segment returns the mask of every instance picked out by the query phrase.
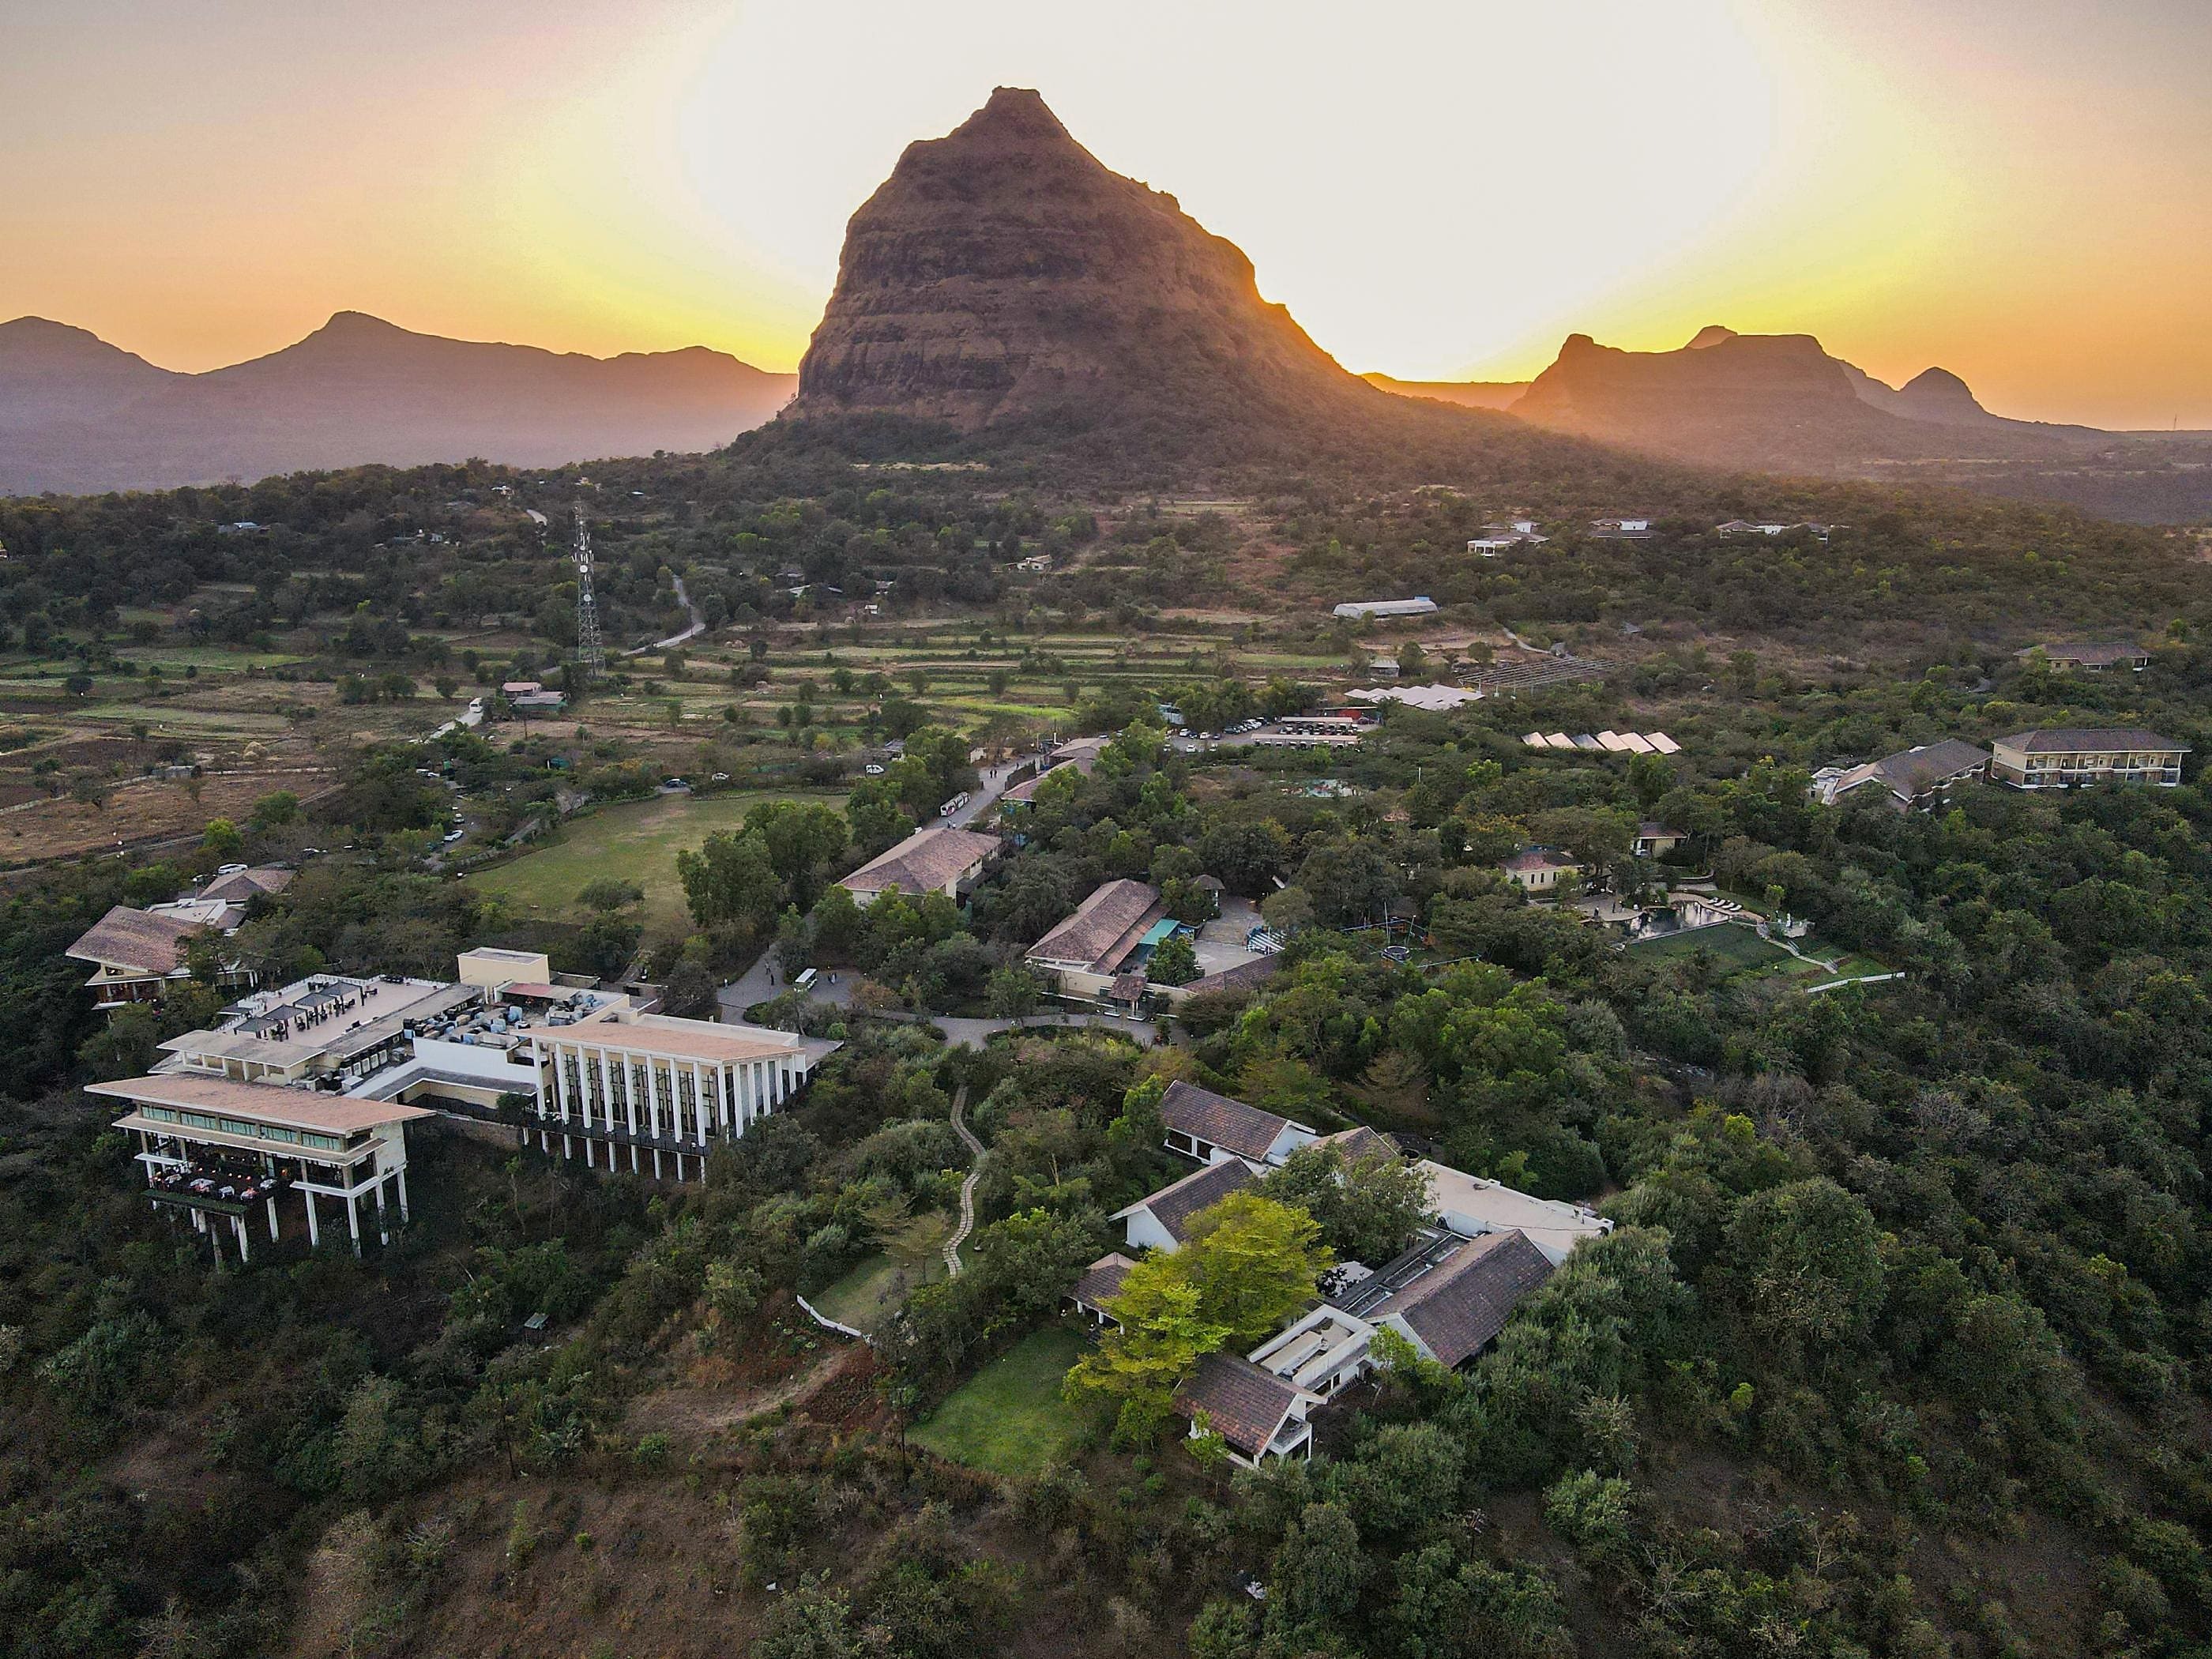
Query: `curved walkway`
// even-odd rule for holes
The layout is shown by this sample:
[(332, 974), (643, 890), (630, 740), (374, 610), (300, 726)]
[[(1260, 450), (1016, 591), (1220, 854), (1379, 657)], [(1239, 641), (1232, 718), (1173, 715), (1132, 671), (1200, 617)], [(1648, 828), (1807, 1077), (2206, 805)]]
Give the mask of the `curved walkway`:
[(951, 1122), (972, 1156), (971, 1168), (963, 1182), (959, 1197), (960, 1218), (957, 1229), (945, 1244), (943, 1252), (949, 1275), (957, 1277), (963, 1270), (958, 1248), (973, 1230), (975, 1223), (974, 1194), (980, 1177), (980, 1161), (984, 1150), (981, 1144), (966, 1125), (963, 1117), (969, 1086), (963, 1082), (957, 1090), (952, 1103)]

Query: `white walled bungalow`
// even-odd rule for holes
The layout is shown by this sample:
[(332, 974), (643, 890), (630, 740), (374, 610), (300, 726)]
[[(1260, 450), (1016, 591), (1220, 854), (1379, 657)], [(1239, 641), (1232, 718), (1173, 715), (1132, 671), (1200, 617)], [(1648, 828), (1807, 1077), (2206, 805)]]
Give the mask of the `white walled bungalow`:
[(1115, 1212), (1109, 1219), (1124, 1224), (1127, 1243), (1132, 1249), (1156, 1249), (1170, 1254), (1182, 1247), (1192, 1218), (1221, 1200), (1255, 1183), (1252, 1168), (1240, 1159), (1230, 1158), (1200, 1169)]
[(1170, 1084), (1160, 1101), (1166, 1149), (1210, 1164), (1236, 1159), (1255, 1170), (1280, 1164), (1296, 1150), (1317, 1139), (1316, 1133), (1307, 1126), (1179, 1079)]
[(1223, 1437), (1233, 1462), (1252, 1468), (1271, 1459), (1309, 1456), (1313, 1438), (1308, 1413), (1322, 1401), (1246, 1359), (1232, 1354), (1213, 1353), (1205, 1357), (1175, 1395), (1175, 1409), (1192, 1419), (1191, 1436), (1196, 1438), (1206, 1427)]
[(240, 1261), (249, 1259), (251, 1231), (263, 1211), (270, 1240), (280, 1237), (280, 1204), (292, 1192), (301, 1195), (310, 1244), (320, 1243), (319, 1199), (335, 1200), (342, 1209), (354, 1249), (360, 1253), (364, 1218), (388, 1242), (391, 1221), (407, 1219), (405, 1125), (432, 1114), (411, 1104), (344, 1098), (314, 1089), (171, 1073), (88, 1085), (88, 1092), (129, 1102), (131, 1109), (113, 1126), (136, 1137), (152, 1201), (189, 1215), (222, 1261), (222, 1231), (230, 1231)]

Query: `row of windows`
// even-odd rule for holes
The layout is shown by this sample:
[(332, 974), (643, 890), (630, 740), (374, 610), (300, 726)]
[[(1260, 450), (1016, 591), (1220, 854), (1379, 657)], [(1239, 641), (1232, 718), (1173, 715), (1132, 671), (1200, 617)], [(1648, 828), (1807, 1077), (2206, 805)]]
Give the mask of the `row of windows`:
[(152, 1121), (179, 1124), (185, 1127), (325, 1151), (343, 1151), (346, 1142), (340, 1137), (283, 1127), (196, 1111), (142, 1104), (138, 1108), (140, 1114)]

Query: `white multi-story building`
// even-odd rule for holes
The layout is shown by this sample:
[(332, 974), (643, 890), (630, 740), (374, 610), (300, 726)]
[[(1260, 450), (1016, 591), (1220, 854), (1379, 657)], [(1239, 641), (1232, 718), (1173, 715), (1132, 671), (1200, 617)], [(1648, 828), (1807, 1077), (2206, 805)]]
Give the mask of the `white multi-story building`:
[(252, 1221), (262, 1211), (271, 1242), (280, 1238), (280, 1206), (295, 1193), (301, 1201), (311, 1246), (321, 1243), (320, 1198), (341, 1206), (356, 1255), (361, 1252), (364, 1216), (387, 1243), (392, 1220), (407, 1218), (405, 1125), (433, 1115), (425, 1109), (393, 1102), (348, 1098), (311, 1088), (191, 1073), (182, 1070), (88, 1085), (88, 1092), (129, 1102), (131, 1109), (113, 1126), (137, 1139), (137, 1159), (146, 1170), (152, 1201), (189, 1216), (195, 1230), (209, 1238), (217, 1261), (224, 1260), (221, 1233), (230, 1231), (240, 1261), (250, 1259)]
[(529, 1128), (543, 1148), (604, 1167), (680, 1181), (703, 1178), (707, 1157), (717, 1143), (741, 1137), (756, 1122), (782, 1108), (806, 1081), (813, 1060), (805, 1040), (792, 1033), (637, 1012), (626, 1006), (572, 1024), (532, 1025), (526, 1032), (540, 1075), (536, 1110)]

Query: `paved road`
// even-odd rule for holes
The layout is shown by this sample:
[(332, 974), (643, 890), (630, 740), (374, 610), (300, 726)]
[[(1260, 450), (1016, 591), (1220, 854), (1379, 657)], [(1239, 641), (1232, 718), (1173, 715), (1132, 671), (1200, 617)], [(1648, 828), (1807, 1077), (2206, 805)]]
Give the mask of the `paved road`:
[(979, 773), (980, 782), (967, 805), (941, 822), (952, 827), (964, 828), (973, 824), (990, 811), (1006, 787), (1009, 775), (1018, 768), (1017, 763), (981, 769)]
[(690, 600), (682, 577), (673, 577), (673, 587), (678, 599), (686, 609), (691, 618), (690, 625), (674, 635), (625, 651), (622, 654), (626, 657), (634, 657), (647, 652), (678, 647), (705, 631), (706, 626), (702, 613)]
[(980, 1162), (984, 1150), (979, 1139), (965, 1124), (963, 1115), (969, 1086), (964, 1082), (958, 1086), (952, 1103), (951, 1122), (971, 1155), (971, 1168), (963, 1182), (959, 1196), (960, 1223), (943, 1249), (949, 1276), (957, 1276), (963, 1270), (958, 1248), (973, 1230), (975, 1222), (974, 1193), (981, 1175)]
[[(786, 993), (790, 988), (788, 978), (777, 963), (772, 945), (738, 978), (718, 988), (717, 1000), (723, 1023), (743, 1023), (746, 1007)], [(819, 974), (808, 1000), (827, 1006), (840, 1007), (848, 1006), (854, 976), (849, 970), (839, 969), (834, 984), (828, 971)]]

